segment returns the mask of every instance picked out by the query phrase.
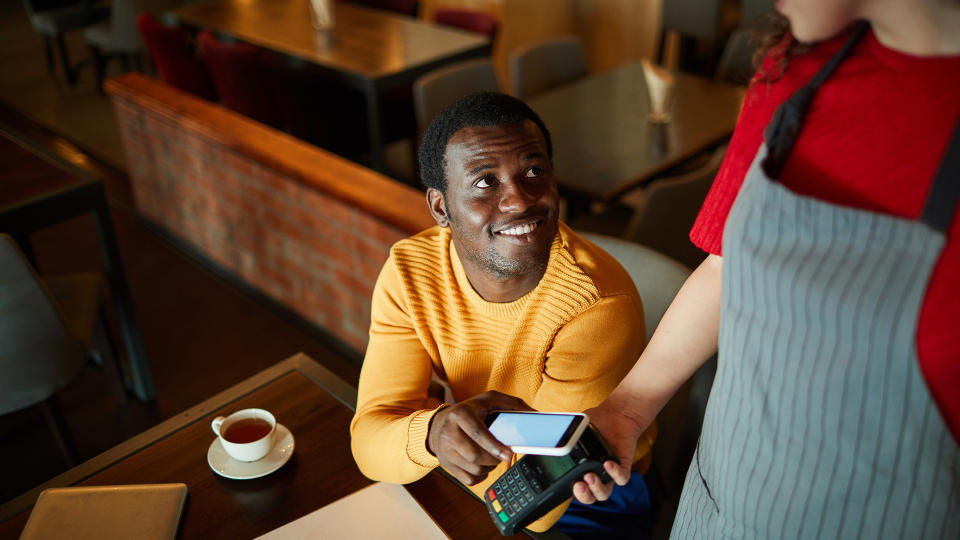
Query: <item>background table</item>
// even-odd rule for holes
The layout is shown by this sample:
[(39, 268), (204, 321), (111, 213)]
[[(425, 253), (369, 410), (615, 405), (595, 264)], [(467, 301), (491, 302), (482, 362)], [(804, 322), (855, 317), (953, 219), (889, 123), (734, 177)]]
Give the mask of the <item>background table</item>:
[(469, 58), (490, 55), (491, 43), (485, 36), (441, 26), (385, 11), (334, 1), (335, 27), (331, 34), (319, 32), (313, 28), (307, 0), (220, 0), (207, 3), (186, 5), (174, 11), (174, 15), (186, 24), (231, 35), (243, 41), (302, 59), (327, 69), (342, 82), (362, 92), (365, 96), (372, 164), (374, 169), (383, 170), (383, 154), (380, 100), (382, 93), (389, 88), (411, 83), (421, 75), (444, 65)]
[(552, 136), (555, 171), (559, 185), (569, 194), (595, 201), (608, 201), (663, 174), (701, 152), (717, 145), (729, 137), (735, 126), (744, 96), (743, 88), (684, 73), (676, 73), (676, 95), (671, 122), (662, 126), (648, 122), (649, 98), (641, 64), (631, 63), (536, 96), (528, 100), (529, 105), (541, 116)]
[(84, 214), (91, 214), (97, 236), (105, 278), (120, 326), (130, 369), (130, 390), (142, 401), (152, 401), (155, 397), (153, 380), (142, 337), (135, 313), (135, 308), (118, 247), (105, 189), (103, 182), (84, 170), (60, 157), (46, 155), (34, 149), (25, 138), (11, 131), (0, 130), (0, 135), (12, 140), (63, 170), (65, 174), (52, 181), (49, 175), (38, 176), (26, 174), (19, 177), (11, 177), (0, 185), (0, 233), (7, 233), (14, 239), (34, 268), (38, 266), (30, 241), (30, 233)]
[[(356, 397), (355, 389), (303, 354), (298, 354), (268, 369), (0, 507), (0, 538), (17, 537), (28, 519), (28, 510), (43, 488), (60, 486), (182, 482), (188, 485), (189, 493), (180, 524), (179, 538), (252, 538), (288, 523), (372, 483), (358, 471), (350, 451), (349, 426)], [(242, 481), (225, 479), (215, 474), (206, 463), (206, 452), (214, 437), (209, 424), (214, 417), (247, 407), (267, 408), (294, 434), (296, 447), (290, 461), (277, 471), (263, 478)], [(456, 539), (501, 539), (482, 503), (466, 490), (436, 470), (406, 488), (448, 535)], [(541, 538), (559, 535), (536, 535)]]

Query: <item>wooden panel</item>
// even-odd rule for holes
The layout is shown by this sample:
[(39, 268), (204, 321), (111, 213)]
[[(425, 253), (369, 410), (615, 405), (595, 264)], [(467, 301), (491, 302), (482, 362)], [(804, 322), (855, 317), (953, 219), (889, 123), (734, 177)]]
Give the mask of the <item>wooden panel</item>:
[(661, 0), (576, 0), (576, 14), (578, 22), (578, 32), (583, 40), (588, 63), (593, 72), (605, 71), (627, 62), (655, 58), (659, 37)]

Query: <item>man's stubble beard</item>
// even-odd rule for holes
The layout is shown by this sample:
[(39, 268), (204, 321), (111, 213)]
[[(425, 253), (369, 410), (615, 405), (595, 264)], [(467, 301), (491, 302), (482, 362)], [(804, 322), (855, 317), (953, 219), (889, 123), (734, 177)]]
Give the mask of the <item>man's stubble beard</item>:
[[(467, 259), (476, 265), (496, 281), (502, 281), (510, 278), (527, 275), (532, 272), (536, 272), (540, 277), (544, 273), (548, 264), (551, 247), (558, 230), (558, 225), (554, 219), (552, 227), (551, 242), (546, 243), (541, 253), (536, 253), (531, 257), (519, 260), (511, 260), (504, 257), (492, 246), (482, 253), (464, 249), (465, 253), (457, 253), (462, 258)], [(451, 217), (448, 210), (449, 222), (452, 232), (463, 238), (468, 237), (459, 227), (459, 221)]]

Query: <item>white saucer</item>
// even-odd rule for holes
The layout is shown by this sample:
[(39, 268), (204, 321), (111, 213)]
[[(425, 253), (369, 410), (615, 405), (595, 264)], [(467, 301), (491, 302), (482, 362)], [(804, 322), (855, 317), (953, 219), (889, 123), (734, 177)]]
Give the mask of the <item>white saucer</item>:
[(227, 478), (241, 480), (258, 478), (269, 474), (277, 470), (287, 462), (293, 453), (295, 444), (293, 435), (286, 427), (277, 422), (275, 437), (277, 437), (277, 442), (268, 454), (260, 460), (253, 462), (244, 462), (233, 459), (224, 449), (219, 438), (215, 438), (208, 449), (207, 456), (208, 464), (215, 473)]

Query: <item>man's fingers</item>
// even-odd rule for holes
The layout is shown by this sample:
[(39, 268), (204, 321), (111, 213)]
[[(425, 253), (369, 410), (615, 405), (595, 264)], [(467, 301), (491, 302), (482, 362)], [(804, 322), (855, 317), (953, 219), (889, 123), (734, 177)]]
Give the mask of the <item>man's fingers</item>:
[(584, 481), (577, 481), (573, 487), (573, 493), (578, 501), (584, 504), (593, 504), (598, 501)]
[(474, 444), (475, 444), (487, 454), (500, 461), (508, 461), (512, 455), (510, 448), (502, 444), (492, 435), (484, 424), (476, 418), (470, 415), (464, 414), (459, 414), (454, 417), (461, 432)]
[(630, 479), (630, 469), (622, 466), (611, 460), (609, 460), (604, 463), (604, 468), (617, 485), (626, 485)]
[(593, 496), (599, 501), (604, 501), (608, 499), (612, 493), (614, 487), (613, 483), (602, 483), (599, 476), (593, 473), (588, 473), (584, 478), (585, 482), (589, 488)]

